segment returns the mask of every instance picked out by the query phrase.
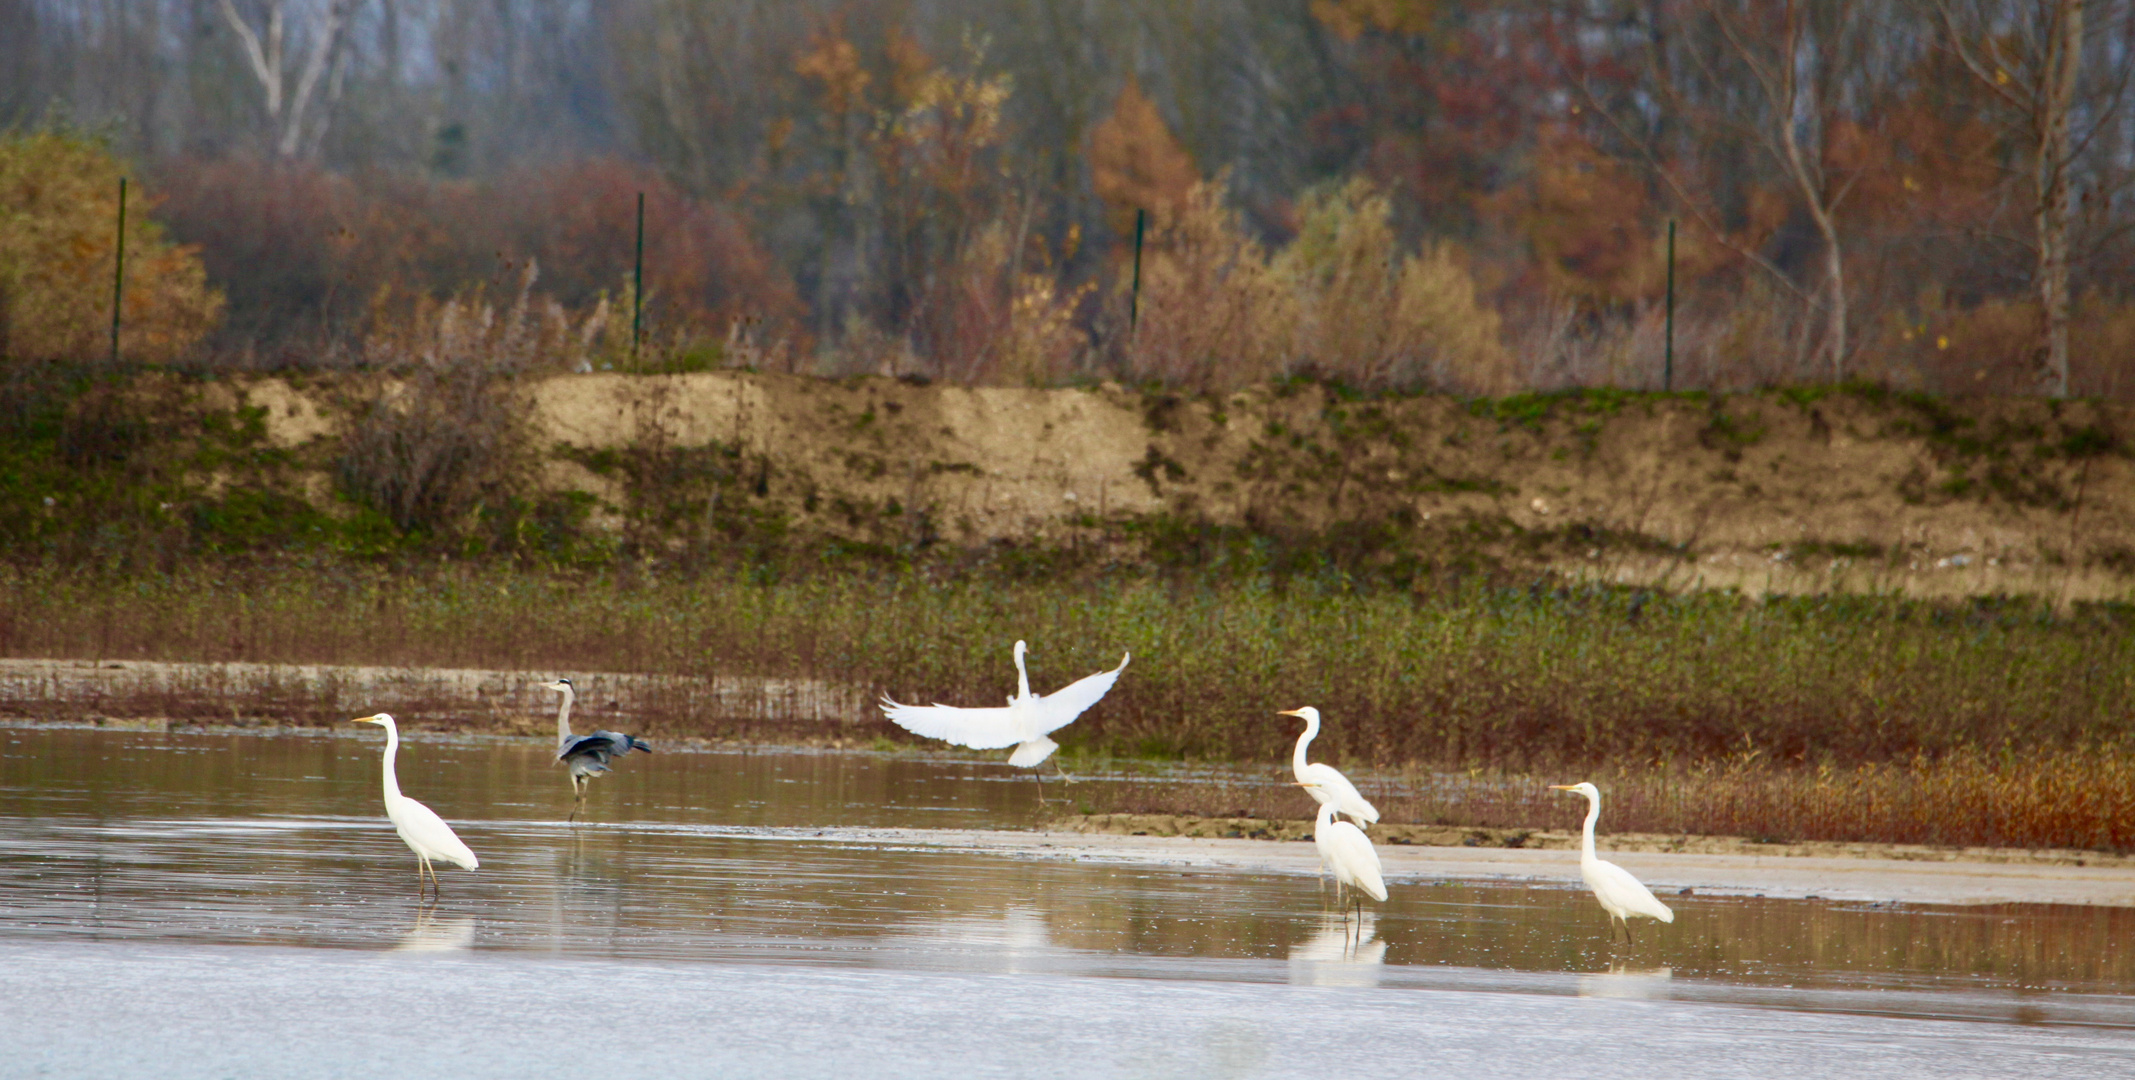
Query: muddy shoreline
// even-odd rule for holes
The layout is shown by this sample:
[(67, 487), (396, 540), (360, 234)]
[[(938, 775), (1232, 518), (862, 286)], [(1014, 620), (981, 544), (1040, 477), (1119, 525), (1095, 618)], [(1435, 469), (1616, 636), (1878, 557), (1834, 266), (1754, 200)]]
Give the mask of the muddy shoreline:
[[(2090, 865), (2028, 860), (2023, 852), (1978, 853), (1953, 849), (1938, 859), (1909, 858), (1902, 852), (1872, 854), (1873, 845), (1802, 845), (1789, 853), (1750, 854), (1692, 851), (1641, 851), (1616, 847), (1614, 836), (1602, 843), (1605, 855), (1635, 873), (1665, 899), (1701, 895), (1774, 897), (1836, 902), (1938, 905), (2049, 904), (2135, 907), (2135, 860), (2118, 859), (2105, 866), (2083, 855)], [(1320, 873), (1316, 849), (1307, 843), (1274, 843), (1263, 840), (1064, 831), (1056, 828), (1031, 832), (973, 830), (841, 829), (819, 834), (823, 840), (916, 846), (1033, 858), (1103, 861), (1228, 872)], [(1395, 887), (1441, 881), (1533, 882), (1540, 885), (1582, 888), (1576, 856), (1562, 850), (1448, 847), (1389, 844), (1377, 844), (1387, 878)]]

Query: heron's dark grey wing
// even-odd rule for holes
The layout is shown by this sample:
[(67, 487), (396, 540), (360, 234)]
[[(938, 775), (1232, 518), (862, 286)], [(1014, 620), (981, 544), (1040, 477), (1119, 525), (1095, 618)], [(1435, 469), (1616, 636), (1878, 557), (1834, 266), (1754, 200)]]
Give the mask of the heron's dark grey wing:
[(603, 730), (593, 732), (589, 738), (607, 739), (612, 747), (611, 753), (616, 757), (626, 754), (633, 748), (650, 751), (650, 747), (626, 734), (610, 731)]
[(590, 758), (605, 765), (611, 756), (617, 753), (617, 744), (612, 733), (597, 732), (590, 735), (573, 737), (560, 748), (557, 756), (557, 760), (569, 760), (575, 758)]
[(631, 748), (647, 753), (653, 752), (653, 748), (647, 743), (631, 735), (630, 740)]

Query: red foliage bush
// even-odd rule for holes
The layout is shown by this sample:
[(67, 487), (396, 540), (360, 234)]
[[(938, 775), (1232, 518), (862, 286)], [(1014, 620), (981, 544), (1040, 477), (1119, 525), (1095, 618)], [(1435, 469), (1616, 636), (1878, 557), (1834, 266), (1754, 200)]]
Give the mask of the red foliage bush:
[(515, 291), (528, 259), (541, 268), (537, 290), (571, 307), (590, 306), (603, 295), (625, 301), (631, 276), (637, 192), (646, 198), (645, 268), (648, 324), (669, 335), (724, 337), (733, 319), (752, 319), (760, 340), (799, 343), (803, 307), (793, 284), (730, 209), (693, 197), (652, 171), (613, 159), (582, 160), (560, 168), (530, 169), (486, 182), (449, 181), (382, 173), (341, 175), (303, 164), (247, 159), (177, 161), (165, 168), (162, 216), (178, 238), (199, 246), (211, 279), (228, 292), (231, 314), (218, 344), (226, 352), (249, 352), (283, 364), (320, 361), (359, 337), (381, 298), (440, 299), (487, 285)]

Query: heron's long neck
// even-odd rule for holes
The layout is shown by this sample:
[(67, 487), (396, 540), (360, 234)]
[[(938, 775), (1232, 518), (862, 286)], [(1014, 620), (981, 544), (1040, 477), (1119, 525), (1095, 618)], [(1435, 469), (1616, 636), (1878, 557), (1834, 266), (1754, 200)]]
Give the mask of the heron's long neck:
[(1027, 700), (1032, 696), (1022, 652), (1018, 651), (1015, 658), (1019, 676), (1019, 700)]
[(383, 755), (383, 789), (387, 799), (391, 800), (400, 797), (395, 765), (399, 741), (396, 728), (387, 727), (387, 741)]
[(1333, 801), (1328, 801), (1320, 804), (1315, 824), (1316, 836), (1318, 831), (1328, 829), (1333, 823), (1336, 811)]
[(569, 723), (569, 715), (575, 696), (575, 691), (567, 686), (562, 690), (557, 723), (557, 730), (559, 746), (569, 741), (571, 734)]
[(1302, 780), (1307, 766), (1307, 747), (1320, 731), (1320, 725), (1317, 717), (1307, 718), (1307, 727), (1295, 745), (1293, 756), (1293, 766), (1295, 774)]
[(1589, 795), (1590, 808), (1584, 822), (1581, 853), (1582, 862), (1596, 860), (1595, 830), (1599, 814), (1600, 800), (1598, 795)]

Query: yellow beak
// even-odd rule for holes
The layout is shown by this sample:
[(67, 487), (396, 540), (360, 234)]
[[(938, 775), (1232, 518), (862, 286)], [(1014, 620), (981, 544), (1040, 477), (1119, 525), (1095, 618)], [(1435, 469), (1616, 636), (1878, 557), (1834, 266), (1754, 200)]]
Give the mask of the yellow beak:
[(353, 719), (351, 722), (358, 723), (376, 723), (380, 718), (376, 714), (366, 717)]
[(1276, 715), (1280, 715), (1296, 717), (1301, 715), (1301, 710), (1280, 710)]
[(1549, 790), (1574, 790), (1577, 785), (1549, 785)]

